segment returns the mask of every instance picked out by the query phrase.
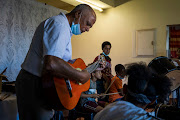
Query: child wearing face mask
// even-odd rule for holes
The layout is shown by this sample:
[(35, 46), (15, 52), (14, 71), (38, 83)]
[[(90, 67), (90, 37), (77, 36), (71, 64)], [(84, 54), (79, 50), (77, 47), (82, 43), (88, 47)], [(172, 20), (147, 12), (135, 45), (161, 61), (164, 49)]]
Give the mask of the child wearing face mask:
[(113, 102), (121, 100), (121, 99), (123, 96), (123, 89), (122, 91), (123, 85), (122, 87), (123, 82), (122, 84), (122, 79), (124, 79), (125, 75), (125, 67), (121, 64), (117, 64), (115, 67), (116, 76), (115, 76), (111, 79), (111, 83), (112, 85), (110, 86), (109, 93), (117, 93), (119, 94), (114, 94), (109, 96), (109, 102)]
[[(106, 41), (102, 43), (102, 53), (95, 58), (93, 62), (97, 62), (95, 61), (99, 60), (100, 56), (104, 56), (106, 62), (105, 63), (105, 67), (102, 71), (102, 78), (97, 80), (97, 93), (100, 94), (105, 92), (108, 87), (110, 83), (110, 81), (113, 76), (111, 73), (111, 58), (109, 56), (111, 48), (112, 47), (110, 42), (108, 41)], [(102, 98), (101, 96), (98, 100), (108, 102), (108, 96), (106, 96)]]

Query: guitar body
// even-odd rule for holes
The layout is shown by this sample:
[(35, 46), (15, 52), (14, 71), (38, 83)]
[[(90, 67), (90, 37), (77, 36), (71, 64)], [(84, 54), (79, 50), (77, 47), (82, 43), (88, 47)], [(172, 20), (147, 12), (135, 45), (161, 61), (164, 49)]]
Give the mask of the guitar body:
[[(60, 110), (65, 108), (66, 109), (70, 110), (74, 108), (77, 104), (80, 98), (82, 92), (87, 91), (89, 89), (90, 85), (90, 80), (89, 80), (85, 83), (81, 85), (77, 84), (75, 80), (73, 80), (69, 79), (71, 86), (72, 90), (71, 88), (72, 97), (71, 98), (67, 87), (66, 82), (64, 78), (61, 78), (53, 77), (53, 83), (49, 83), (52, 85), (47, 85), (52, 87), (46, 87), (46, 92), (48, 92), (48, 96), (50, 97), (48, 101), (49, 101), (48, 104), (51, 104), (51, 107), (56, 110)], [(83, 60), (79, 58), (77, 59), (76, 59), (74, 63), (69, 63), (70, 65), (76, 69), (80, 69), (82, 70), (86, 68), (86, 66)]]

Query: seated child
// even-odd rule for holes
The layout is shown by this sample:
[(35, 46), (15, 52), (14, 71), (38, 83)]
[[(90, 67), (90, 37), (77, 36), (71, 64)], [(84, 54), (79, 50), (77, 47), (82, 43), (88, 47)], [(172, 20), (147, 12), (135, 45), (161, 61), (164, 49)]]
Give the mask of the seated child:
[(109, 93), (116, 93), (121, 92), (118, 94), (114, 94), (109, 96), (109, 102), (112, 102), (121, 100), (122, 96), (123, 98), (123, 94), (122, 87), (123, 89), (122, 82), (123, 77), (124, 79), (125, 73), (125, 67), (121, 64), (117, 64), (115, 67), (116, 76), (115, 76), (111, 79), (111, 83), (110, 86), (111, 84), (109, 91)]
[(103, 101), (96, 102), (96, 99), (94, 99), (99, 97), (99, 94), (96, 94), (96, 81), (97, 79), (101, 79), (102, 75), (101, 70), (103, 70), (98, 68), (92, 73), (91, 74), (90, 82), (90, 86), (89, 90), (82, 93), (81, 96), (79, 103), (81, 105), (79, 105), (82, 109), (83, 112), (91, 112), (96, 113), (102, 110), (105, 105), (105, 102)]
[(164, 103), (162, 102), (166, 101), (171, 91), (170, 89), (171, 83), (170, 79), (167, 76), (163, 75), (159, 75), (154, 73), (148, 68), (144, 62), (139, 62), (141, 63), (133, 63), (128, 65), (126, 69), (126, 73), (128, 76), (128, 83), (124, 98), (124, 100), (115, 102), (112, 103), (107, 106), (94, 117), (94, 120), (152, 120), (157, 119), (144, 110), (148, 104), (152, 103), (158, 99), (158, 101)]

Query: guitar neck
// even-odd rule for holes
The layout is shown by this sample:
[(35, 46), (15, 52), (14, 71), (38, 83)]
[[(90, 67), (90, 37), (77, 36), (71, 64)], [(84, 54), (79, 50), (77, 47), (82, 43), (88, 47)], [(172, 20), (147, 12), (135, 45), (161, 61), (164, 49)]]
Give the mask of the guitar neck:
[(100, 67), (100, 63), (103, 64), (107, 63), (106, 62), (105, 57), (104, 55), (100, 55), (99, 58), (99, 60), (95, 62), (91, 65), (86, 68), (86, 70), (90, 73), (92, 73), (94, 71), (99, 67)]
[(91, 65), (86, 68), (86, 70), (90, 73), (94, 72), (99, 66), (100, 61), (97, 61), (95, 62)]

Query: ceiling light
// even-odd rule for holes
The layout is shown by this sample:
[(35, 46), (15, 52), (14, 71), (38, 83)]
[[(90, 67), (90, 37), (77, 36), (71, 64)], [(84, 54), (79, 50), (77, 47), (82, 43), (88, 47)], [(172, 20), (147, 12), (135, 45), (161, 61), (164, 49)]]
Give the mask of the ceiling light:
[(101, 12), (104, 10), (96, 4), (86, 0), (75, 0), (77, 1), (84, 4), (87, 4), (93, 8), (100, 11)]

